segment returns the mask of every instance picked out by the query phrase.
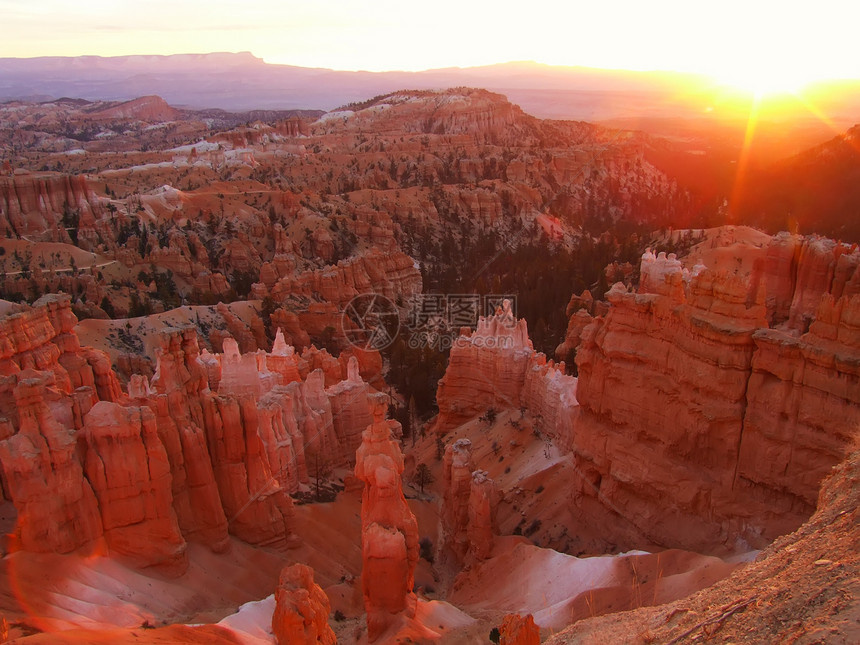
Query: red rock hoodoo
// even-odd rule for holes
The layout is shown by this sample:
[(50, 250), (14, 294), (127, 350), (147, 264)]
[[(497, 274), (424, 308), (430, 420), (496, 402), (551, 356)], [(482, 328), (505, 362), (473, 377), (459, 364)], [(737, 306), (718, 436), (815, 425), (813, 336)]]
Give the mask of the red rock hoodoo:
[(356, 456), (355, 476), (364, 483), (362, 502), (362, 548), (363, 558), (362, 583), (367, 617), (368, 637), (372, 643), (394, 625), (401, 614), (409, 618), (415, 615), (417, 600), (413, 591), (415, 570), (419, 555), (417, 520), (410, 510), (403, 495), (401, 476), (404, 466), (399, 444), (391, 438), (393, 426), (399, 426), (398, 422), (384, 420), (387, 398), (381, 395), (374, 402), (374, 421), (365, 431)]
[(330, 604), (328, 598), (319, 585), (315, 584), (312, 569), (304, 564), (295, 564), (284, 568), (281, 572), (278, 587), (275, 593), (276, 605), (272, 619), (272, 630), (278, 645), (333, 645), (336, 641), (335, 635), (328, 623)]
[[(279, 336), (271, 354), (261, 351), (239, 354), (237, 343), (228, 337), (223, 356), (199, 351), (195, 329), (168, 329), (160, 336), (154, 377), (133, 376), (124, 394), (105, 354), (80, 345), (74, 330), (75, 319), (67, 296), (46, 296), (33, 307), (12, 308), (0, 323), (0, 369), (4, 375), (0, 395), (3, 437), (0, 446), (4, 491), (17, 510), (16, 536), (25, 550), (65, 553), (90, 544), (104, 535), (109, 549), (139, 567), (157, 566), (168, 573), (180, 573), (186, 565), (186, 541), (200, 542), (219, 552), (229, 547), (228, 532), (253, 544), (282, 545), (291, 543), (292, 502), (289, 494), (308, 482), (306, 451), (333, 465), (347, 465), (359, 444), (360, 430), (371, 422), (370, 403), (376, 392), (363, 381), (356, 356), (342, 363), (315, 348), (299, 356)], [(332, 386), (326, 389), (323, 369), (310, 369), (316, 363), (330, 365)]]
[(498, 495), (493, 480), (488, 477), (485, 471), (475, 470), (471, 456), (471, 442), (467, 439), (459, 439), (446, 447), (443, 459), (443, 502), (441, 516), (441, 525), (443, 532), (442, 554), (460, 565), (488, 558), (493, 548), (493, 538), (496, 531), (495, 522), (495, 510)]

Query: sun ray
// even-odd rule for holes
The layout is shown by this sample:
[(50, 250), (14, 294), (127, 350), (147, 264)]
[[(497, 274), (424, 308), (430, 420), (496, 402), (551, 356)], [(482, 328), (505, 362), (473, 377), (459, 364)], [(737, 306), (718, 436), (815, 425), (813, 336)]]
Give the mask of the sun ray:
[(736, 171), (731, 193), (728, 204), (728, 222), (735, 222), (739, 217), (739, 212), (745, 192), (750, 167), (751, 149), (758, 122), (761, 103), (761, 94), (756, 93), (753, 98), (747, 119), (743, 143), (738, 157)]

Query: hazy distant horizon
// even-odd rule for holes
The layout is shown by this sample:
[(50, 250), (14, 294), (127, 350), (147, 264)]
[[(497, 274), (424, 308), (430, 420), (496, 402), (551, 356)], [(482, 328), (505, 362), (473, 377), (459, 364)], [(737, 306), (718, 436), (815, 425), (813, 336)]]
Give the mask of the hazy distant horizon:
[(492, 4), (439, 0), (426, 7), (388, 0), (363, 5), (345, 0), (257, 2), (239, 6), (225, 0), (143, 0), (133, 3), (89, 3), (72, 5), (58, 0), (43, 0), (38, 3), (0, 0), (5, 30), (0, 46), (0, 57), (27, 58), (49, 56), (169, 55), (181, 52), (252, 51), (268, 63), (339, 71), (412, 72), (481, 67), (504, 61), (538, 61), (548, 65), (634, 71), (655, 70), (708, 75), (755, 91), (792, 89), (811, 81), (836, 78), (860, 79), (860, 59), (856, 56), (854, 27), (860, 20), (860, 8), (835, 0), (822, 0), (813, 7), (788, 5), (772, 0), (725, 0), (717, 9), (681, 0), (609, 0), (599, 4), (574, 1), (562, 4), (545, 0), (534, 0), (527, 5), (501, 0)]

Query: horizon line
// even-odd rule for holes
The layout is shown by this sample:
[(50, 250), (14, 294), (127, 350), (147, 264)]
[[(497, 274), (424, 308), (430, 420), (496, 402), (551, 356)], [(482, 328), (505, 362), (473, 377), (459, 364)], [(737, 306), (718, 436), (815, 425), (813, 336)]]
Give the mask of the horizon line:
[[(347, 73), (378, 74), (418, 74), (451, 71), (464, 71), (515, 65), (519, 65), (568, 70), (580, 70), (623, 73), (637, 75), (671, 75), (711, 80), (718, 84), (732, 84), (722, 80), (717, 73), (699, 70), (670, 69), (666, 68), (641, 68), (576, 64), (549, 63), (530, 59), (523, 59), (461, 65), (454, 65), (416, 69), (372, 69), (331, 67), (297, 64), (271, 60), (247, 50), (237, 51), (213, 51), (205, 52), (197, 51), (165, 53), (142, 53), (107, 55), (101, 54), (53, 55), (23, 56), (0, 56), (0, 60), (10, 60), (31, 61), (43, 59), (78, 59), (87, 58), (104, 59), (143, 58), (165, 58), (223, 56), (238, 56), (247, 55), (265, 65), (272, 66)], [(807, 85), (823, 83), (860, 82), (860, 76), (825, 76), (809, 81)]]

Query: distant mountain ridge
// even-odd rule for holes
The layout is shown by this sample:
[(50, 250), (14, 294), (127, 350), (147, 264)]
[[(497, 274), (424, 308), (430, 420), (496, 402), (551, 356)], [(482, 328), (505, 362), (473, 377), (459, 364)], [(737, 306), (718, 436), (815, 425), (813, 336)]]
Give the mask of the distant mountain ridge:
[[(640, 72), (545, 65), (532, 62), (513, 62), (479, 67), (438, 69), (419, 72), (355, 72), (270, 64), (248, 52), (226, 53), (159, 55), (16, 58), (0, 58), (0, 100), (50, 100), (62, 97), (78, 97), (93, 100), (123, 101), (146, 95), (161, 95), (170, 105), (199, 109), (218, 108), (228, 110), (273, 109), (332, 109), (341, 105), (405, 88), (433, 89), (457, 86), (481, 87), (502, 93), (529, 113), (542, 118), (563, 118), (595, 121), (636, 116), (698, 117), (720, 110), (719, 89), (711, 79), (699, 75), (669, 72)], [(860, 103), (860, 83), (841, 84), (839, 96), (831, 99), (832, 105), (817, 106), (832, 116), (856, 111)]]

